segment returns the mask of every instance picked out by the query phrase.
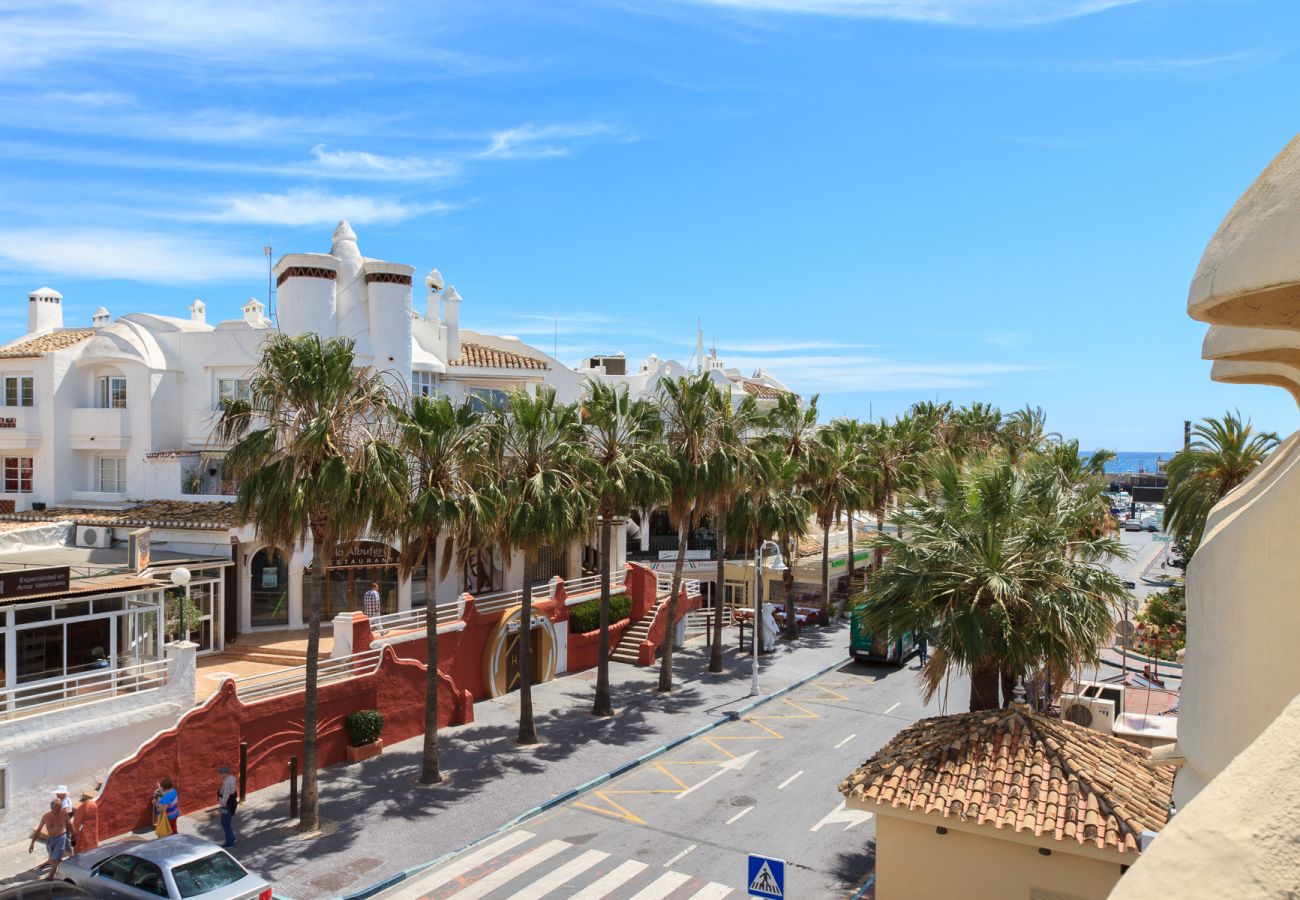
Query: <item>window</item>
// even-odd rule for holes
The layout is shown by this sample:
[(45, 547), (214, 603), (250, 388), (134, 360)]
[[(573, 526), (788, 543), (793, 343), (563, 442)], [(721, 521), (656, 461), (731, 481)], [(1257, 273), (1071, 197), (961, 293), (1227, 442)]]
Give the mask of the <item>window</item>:
[(3, 457), (4, 493), (10, 494), (19, 493), (31, 493), (33, 489), (32, 481), (33, 469), (33, 457)]
[(415, 371), (411, 372), (411, 397), (419, 396), (430, 397), (436, 396), (436, 374), (432, 372)]
[(112, 493), (126, 493), (126, 459), (121, 457), (100, 457), (98, 461), (98, 491)]
[(7, 407), (32, 407), (34, 403), (34, 380), (32, 376), (6, 376), (3, 380), (3, 405)]
[(97, 402), (98, 408), (111, 408), (124, 409), (127, 405), (127, 395), (126, 378), (122, 376), (102, 376), (98, 379)]
[(101, 866), (98, 873), (99, 877), (125, 884), (129, 883), (130, 873), (133, 867), (134, 858), (126, 854), (122, 854), (109, 860)]
[(234, 883), (247, 876), (247, 871), (225, 852), (218, 851), (208, 856), (173, 868), (172, 876), (181, 897), (187, 898), (213, 891)]
[(247, 401), (251, 399), (250, 381), (246, 379), (228, 378), (219, 378), (218, 383), (218, 406), (225, 407), (237, 400)]
[(167, 898), (168, 893), (161, 868), (155, 864), (145, 859), (135, 858), (132, 867), (127, 884), (139, 891)]
[(507, 392), (499, 389), (479, 388), (470, 388), (468, 394), (471, 405), (479, 412), (487, 412), (491, 410), (499, 410), (505, 407), (507, 399)]

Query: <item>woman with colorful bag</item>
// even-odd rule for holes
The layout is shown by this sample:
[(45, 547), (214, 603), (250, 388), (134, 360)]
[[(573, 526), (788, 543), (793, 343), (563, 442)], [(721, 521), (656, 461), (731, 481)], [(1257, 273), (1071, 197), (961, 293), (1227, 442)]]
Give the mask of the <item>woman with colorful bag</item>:
[(156, 833), (160, 837), (178, 833), (179, 805), (178, 793), (170, 778), (163, 778), (154, 793), (154, 804), (157, 812)]

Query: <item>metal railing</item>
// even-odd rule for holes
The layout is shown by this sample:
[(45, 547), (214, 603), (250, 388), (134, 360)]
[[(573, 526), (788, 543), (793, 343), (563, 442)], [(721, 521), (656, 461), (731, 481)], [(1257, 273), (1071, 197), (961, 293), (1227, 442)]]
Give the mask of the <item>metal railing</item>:
[[(306, 664), (233, 679), (239, 698), (246, 702), (298, 691), (305, 688), (306, 678)], [(321, 659), (317, 669), (317, 684), (321, 685), (373, 674), (378, 669), (384, 648), (379, 647), (346, 656)]]
[[(483, 613), (489, 613), (502, 611), (522, 603), (523, 589), (518, 589), (512, 591), (502, 592), (474, 597), (476, 611)], [(555, 590), (556, 580), (552, 580), (534, 585), (532, 592), (533, 600), (546, 599), (553, 599)]]
[[(372, 631), (383, 631), (387, 632), (398, 631), (423, 630), (426, 626), (426, 608), (417, 608), (409, 610), (382, 615), (370, 620)], [(436, 626), (442, 628), (463, 618), (465, 607), (464, 594), (454, 602), (436, 605)]]
[(166, 685), (169, 677), (169, 662), (164, 658), (20, 685), (0, 691), (0, 717), (7, 720), (36, 716), (109, 699), (123, 695), (158, 689)]
[[(656, 588), (658, 593), (662, 595), (671, 591), (673, 577), (671, 572), (656, 572)], [(688, 579), (684, 578), (682, 582), (688, 596), (702, 593), (699, 579)]]
[[(598, 574), (564, 581), (566, 594), (569, 598), (565, 605), (570, 605), (574, 602), (573, 598), (582, 595), (598, 592), (600, 588), (601, 575)], [(626, 582), (626, 568), (610, 572), (611, 591), (624, 586)]]

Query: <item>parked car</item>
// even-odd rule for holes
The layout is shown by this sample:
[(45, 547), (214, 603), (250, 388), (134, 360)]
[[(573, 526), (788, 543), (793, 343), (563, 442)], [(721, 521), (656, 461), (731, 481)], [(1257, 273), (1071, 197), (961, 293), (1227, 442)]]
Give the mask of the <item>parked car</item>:
[(250, 873), (218, 845), (189, 835), (173, 835), (154, 840), (119, 842), (73, 856), (61, 864), (58, 873), (65, 880), (95, 897), (111, 900), (183, 900), (201, 895), (207, 900), (272, 900), (272, 889), (264, 879)]
[(92, 896), (69, 882), (39, 880), (8, 885), (0, 890), (0, 900), (87, 900)]
[(1143, 526), (1140, 519), (1136, 518), (1129, 518), (1124, 524), (1124, 531), (1141, 531)]

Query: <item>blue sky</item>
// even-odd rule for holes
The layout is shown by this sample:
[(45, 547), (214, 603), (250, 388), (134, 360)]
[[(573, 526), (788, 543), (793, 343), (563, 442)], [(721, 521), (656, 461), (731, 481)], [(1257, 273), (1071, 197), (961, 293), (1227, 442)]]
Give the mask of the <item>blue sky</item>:
[(518, 335), (570, 362), (594, 352), (689, 357), (697, 315), (724, 358), (746, 370), (764, 366), (804, 393), (820, 392), (826, 414), (892, 415), (920, 398), (1044, 406), (1051, 426), (1092, 446), (1154, 451), (1179, 445), (1182, 421), (1235, 408), (1284, 434), (1296, 428), (1296, 406), (1278, 389), (1213, 385), (1199, 353), (1204, 327), (1185, 318), (1186, 287), (1206, 242), (1236, 197), (1298, 129), (1300, 8), (1288, 0), (596, 0), (561, 3), (357, 3), (301, 2), (37, 3), (0, 1), (0, 334), (21, 333), (28, 291), (45, 283), (64, 292), (67, 323), (88, 323), (94, 307), (179, 314), (201, 296), (212, 318), (233, 318), (248, 295), (266, 295), (264, 244), (282, 252), (327, 250), (335, 221), (350, 218), (365, 254), (440, 270), (462, 295), (465, 326)]

